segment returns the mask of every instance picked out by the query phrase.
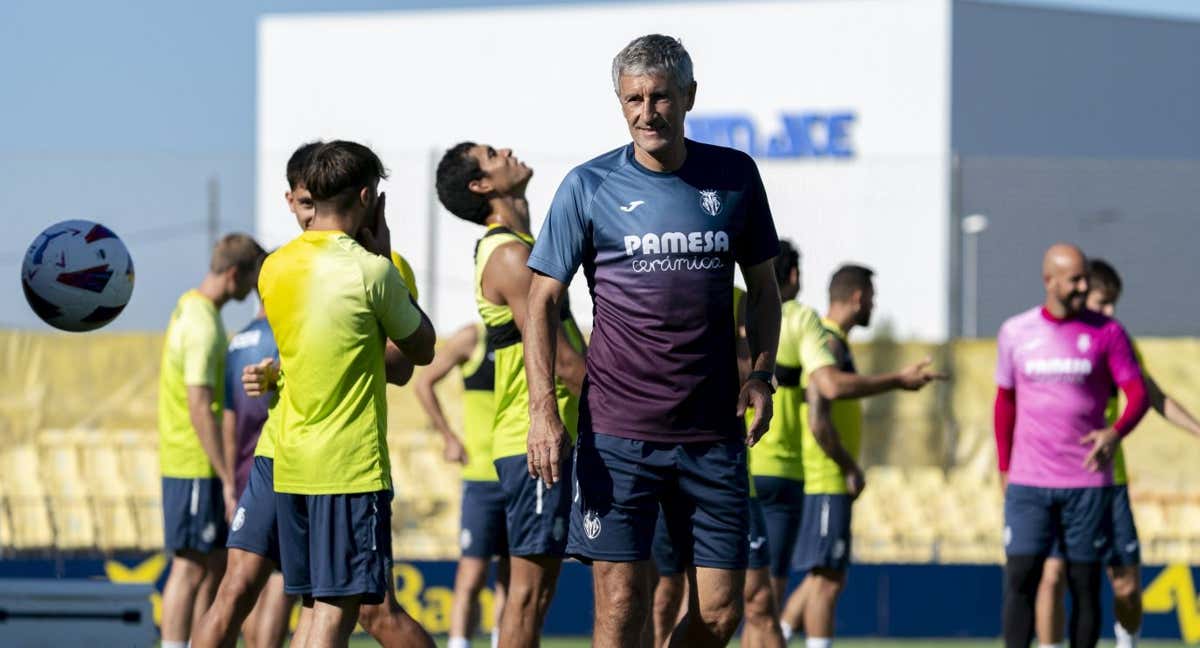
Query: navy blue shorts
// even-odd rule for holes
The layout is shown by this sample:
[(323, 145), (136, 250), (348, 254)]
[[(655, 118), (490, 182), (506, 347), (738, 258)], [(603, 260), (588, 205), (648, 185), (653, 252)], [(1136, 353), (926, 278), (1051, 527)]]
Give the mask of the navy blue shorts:
[(238, 502), (238, 506), (231, 524), (227, 547), (243, 550), (266, 558), (280, 565), (280, 555), (275, 496), (273, 482), (273, 459), (255, 455), (246, 487)]
[[(682, 574), (691, 563), (691, 556), (676, 550), (668, 532), (664, 516), (661, 512), (656, 524), (652, 547), (652, 556), (660, 576), (671, 576)], [(772, 557), (767, 527), (762, 505), (758, 499), (750, 498), (749, 502), (748, 569), (762, 569), (770, 566)]]
[(164, 528), (164, 548), (171, 552), (190, 550), (206, 554), (225, 545), (229, 527), (226, 522), (222, 482), (216, 478), (180, 478), (162, 477), (162, 501)]
[(761, 501), (757, 498), (749, 498), (749, 532), (747, 536), (748, 544), (748, 568), (754, 570), (767, 568), (771, 566), (772, 560), (768, 535), (768, 529)]
[(1050, 557), (1056, 543), (1061, 543), (1065, 549), (1065, 557), (1069, 562), (1082, 563), (1099, 562), (1108, 557), (1113, 537), (1112, 505), (1113, 489), (1109, 487), (1079, 488), (1046, 488), (1009, 484), (1005, 494), (1005, 519), (1004, 540), (1007, 555)]
[[(1103, 561), (1109, 566), (1118, 567), (1136, 565), (1140, 564), (1140, 545), (1129, 499), (1127, 486), (1112, 486), (1113, 493), (1111, 505), (1113, 532), (1113, 539)], [(1065, 540), (1060, 535), (1055, 541), (1049, 557), (1060, 559), (1065, 557)]]
[(672, 546), (693, 564), (702, 567), (743, 570), (747, 567), (749, 520), (746, 448), (741, 438), (715, 442), (665, 443), (626, 439), (604, 434), (581, 434), (578, 441), (574, 476), (575, 500), (571, 508), (569, 554), (583, 561), (631, 562), (650, 559), (660, 507)]
[(805, 500), (802, 517), (802, 523), (793, 563), (793, 567), (799, 571), (806, 571), (818, 568), (844, 572), (849, 566), (851, 551), (851, 498), (845, 494), (808, 494)]
[(758, 499), (761, 503), (765, 519), (767, 534), (767, 544), (769, 548), (771, 576), (783, 578), (789, 574), (801, 526), (804, 507), (804, 482), (785, 478), (754, 476), (754, 481)]
[(462, 494), (460, 544), (461, 556), (488, 559), (494, 556), (504, 556), (508, 554), (506, 527), (506, 497), (498, 481), (464, 481)]
[(568, 452), (561, 468), (559, 483), (547, 488), (544, 482), (529, 475), (526, 455), (518, 455), (497, 459), (494, 462), (505, 497), (505, 516), (509, 556), (540, 556), (564, 557), (566, 552), (568, 516), (570, 507), (570, 481), (565, 477), (571, 474), (573, 456)]
[(375, 604), (383, 602), (386, 591), (391, 585), (391, 491), (339, 495), (309, 495), (276, 493), (281, 560), (286, 592), (322, 598), (362, 595), (362, 603)]

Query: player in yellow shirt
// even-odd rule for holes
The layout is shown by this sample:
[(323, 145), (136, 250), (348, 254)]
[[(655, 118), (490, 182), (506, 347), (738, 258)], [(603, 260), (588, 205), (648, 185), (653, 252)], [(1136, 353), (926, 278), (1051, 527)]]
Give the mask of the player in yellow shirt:
[[(553, 594), (566, 547), (571, 491), (566, 480), (552, 485), (529, 478), (526, 439), (530, 427), (528, 386), (524, 369), (523, 342), (527, 297), (533, 274), (527, 265), (533, 242), (525, 190), (533, 171), (508, 150), (464, 141), (447, 151), (439, 164), (435, 180), (440, 201), (455, 216), (488, 228), (475, 250), (475, 294), (477, 306), (495, 350), (495, 412), (492, 455), (506, 500), (506, 520), (510, 560), (510, 594), (502, 615), (499, 642), (502, 647), (536, 645)], [(559, 410), (573, 440), (584, 373), (583, 340), (564, 301), (556, 362), (560, 379), (555, 387)], [(570, 474), (569, 454), (563, 471)]]
[(264, 251), (249, 235), (232, 233), (221, 239), (213, 250), (209, 270), (197, 289), (186, 292), (175, 305), (164, 339), (159, 384), (158, 419), (164, 524), (164, 548), (172, 554), (172, 565), (163, 593), (162, 642), (166, 648), (183, 648), (191, 633), (194, 608), (202, 613), (211, 602), (225, 565), (224, 545), (228, 518), (234, 507), (234, 472), (223, 450), (219, 423), (222, 413), (225, 349), (228, 340), (218, 311), (231, 299), (244, 300), (254, 285)]
[[(1139, 541), (1128, 492), (1128, 478), (1123, 451), (1119, 446), (1113, 458), (1114, 495), (1112, 499), (1113, 537), (1107, 559), (1108, 573), (1114, 596), (1114, 633), (1117, 648), (1135, 648), (1139, 639), (1143, 615)], [(1039, 643), (1045, 646), (1062, 646), (1065, 634), (1066, 565), (1060, 543), (1056, 543), (1044, 566), (1036, 601), (1036, 629)], [(1088, 266), (1089, 290), (1086, 303), (1088, 309), (1112, 318), (1123, 288), (1122, 280), (1114, 267), (1103, 259), (1090, 259)], [(1169, 422), (1200, 438), (1200, 422), (1181, 404), (1162, 390), (1149, 374), (1135, 344), (1134, 352), (1142, 371), (1151, 406)], [(1105, 417), (1110, 424), (1116, 420), (1120, 412), (1115, 395), (1109, 402)]]
[[(432, 363), (417, 376), (414, 385), (416, 395), (436, 430), (443, 436), (445, 460), (462, 464), (461, 474), (463, 485), (461, 512), (460, 557), (456, 572), (447, 648), (467, 648), (478, 627), (479, 619), (478, 596), (486, 581), (492, 558), (498, 557), (494, 603), (493, 638), (497, 638), (507, 585), (508, 564), (505, 499), (493, 461), (492, 444), (492, 426), (495, 416), (495, 352), (482, 322), (463, 327), (442, 344)], [(463, 384), (463, 441), (459, 440), (446, 418), (434, 388), (455, 366), (461, 370)]]
[[(755, 479), (782, 467), (803, 479), (804, 496), (792, 568), (808, 572), (800, 587), (789, 598), (781, 619), (786, 636), (803, 625), (809, 648), (827, 648), (832, 646), (834, 614), (837, 599), (843, 589), (851, 551), (850, 524), (851, 504), (865, 485), (858, 459), (862, 425), (861, 404), (855, 399), (896, 389), (916, 390), (946, 375), (931, 370), (929, 358), (896, 372), (866, 376), (858, 375), (847, 337), (854, 326), (869, 326), (874, 303), (873, 271), (860, 265), (844, 265), (833, 274), (829, 286), (829, 312), (820, 322), (834, 363), (807, 373), (806, 404), (797, 420), (800, 444), (798, 448), (800, 471), (795, 472), (795, 452), (783, 461), (759, 461)], [(771, 459), (780, 460), (784, 453), (776, 451)]]
[[(304, 606), (312, 608), (311, 622), (297, 632), (300, 644), (345, 644), (357, 620), (360, 603), (381, 603), (391, 588), (390, 477), (386, 436), (385, 341), (390, 338), (413, 364), (430, 363), (435, 333), (390, 260), (390, 234), (383, 212), (385, 198), (377, 190), (379, 180), (387, 176), (382, 164), (371, 150), (354, 142), (336, 141), (318, 146), (306, 166), (302, 179), (313, 199), (315, 212), (309, 229), (267, 258), (259, 278), (259, 292), (280, 349), (280, 370), (284, 386), (273, 415), (281, 418), (275, 429), (274, 474), (281, 558), (286, 592), (305, 596)], [(355, 233), (366, 245), (361, 245), (347, 233)]]
[[(276, 574), (280, 563), (273, 478), (274, 434), (271, 429), (280, 422), (277, 416), (268, 418), (254, 451), (254, 461), (247, 486), (239, 499), (228, 542), (228, 565), (215, 600), (194, 634), (192, 644), (196, 648), (235, 645), (240, 627), (249, 648), (281, 646), (287, 629), (293, 599), (284, 592), (282, 574)], [(370, 635), (389, 648), (433, 648), (432, 638), (395, 601), (394, 593), (388, 590), (386, 601), (379, 605), (360, 605), (359, 622)], [(286, 168), (288, 190), (283, 197), (302, 232), (310, 226), (314, 215), (312, 198), (302, 181), (302, 174), (309, 158), (322, 142), (312, 142), (300, 146), (289, 159)], [(267, 373), (278, 368), (272, 362), (256, 366), (231, 368), (230, 375), (239, 376), (248, 394), (271, 393), (273, 409), (278, 400), (277, 385), (267, 385)], [(412, 372), (412, 365), (389, 340), (385, 364), (387, 379), (390, 384), (405, 385)], [(392, 251), (391, 258), (414, 299), (419, 297), (412, 266), (398, 252)], [(300, 617), (301, 626), (310, 622), (311, 608), (304, 608)]]

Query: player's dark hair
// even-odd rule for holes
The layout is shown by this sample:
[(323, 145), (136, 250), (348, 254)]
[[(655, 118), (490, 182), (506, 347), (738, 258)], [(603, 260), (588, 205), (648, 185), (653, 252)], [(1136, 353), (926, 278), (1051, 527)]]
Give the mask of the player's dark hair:
[(312, 153), (302, 175), (302, 182), (312, 195), (314, 202), (333, 202), (337, 211), (346, 211), (354, 202), (363, 188), (376, 185), (380, 180), (388, 177), (387, 171), (379, 157), (369, 148), (359, 143), (341, 140), (335, 140), (318, 146)]
[(470, 150), (477, 145), (473, 142), (462, 142), (447, 150), (437, 166), (435, 184), (438, 197), (445, 208), (457, 217), (478, 224), (483, 224), (491, 211), (487, 198), (480, 194), (470, 190), (469, 185), (472, 181), (482, 179), (485, 175), (475, 158), (470, 155)]
[(298, 184), (302, 183), (304, 170), (310, 160), (313, 153), (322, 143), (320, 140), (312, 142), (306, 143), (297, 148), (290, 157), (287, 163), (286, 170), (286, 175), (290, 190), (294, 191)]
[(872, 288), (872, 278), (875, 272), (867, 267), (855, 264), (845, 264), (835, 271), (831, 278), (829, 286), (829, 302), (845, 302), (852, 298), (855, 291), (865, 291)]
[(1107, 296), (1114, 298), (1119, 296), (1123, 289), (1123, 283), (1115, 268), (1109, 263), (1102, 259), (1090, 259), (1088, 265), (1088, 274), (1091, 289), (1101, 288)]
[(214, 247), (210, 263), (210, 271), (215, 274), (223, 273), (232, 267), (236, 267), (238, 276), (243, 277), (257, 269), (266, 255), (265, 251), (250, 235), (242, 233), (231, 233), (222, 237)]
[(779, 242), (779, 253), (774, 262), (774, 270), (777, 283), (780, 287), (784, 286), (789, 282), (791, 271), (799, 269), (799, 250), (788, 240), (782, 238)]

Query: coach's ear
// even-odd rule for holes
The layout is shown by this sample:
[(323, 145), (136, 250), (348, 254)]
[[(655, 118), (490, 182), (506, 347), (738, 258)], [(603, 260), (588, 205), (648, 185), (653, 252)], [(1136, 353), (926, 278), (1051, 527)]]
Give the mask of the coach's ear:
[(697, 84), (694, 80), (690, 85), (686, 92), (687, 98), (685, 104), (685, 112), (692, 110), (693, 109), (697, 91)]

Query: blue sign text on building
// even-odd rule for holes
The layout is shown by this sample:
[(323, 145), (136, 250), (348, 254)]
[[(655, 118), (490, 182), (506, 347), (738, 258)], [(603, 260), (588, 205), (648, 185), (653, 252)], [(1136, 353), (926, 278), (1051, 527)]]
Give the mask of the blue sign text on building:
[(687, 136), (697, 141), (739, 149), (757, 158), (780, 159), (807, 158), (851, 158), (855, 153), (849, 129), (857, 117), (853, 112), (786, 112), (780, 115), (780, 125), (769, 133), (759, 127), (748, 114), (700, 114), (689, 116), (686, 122)]

